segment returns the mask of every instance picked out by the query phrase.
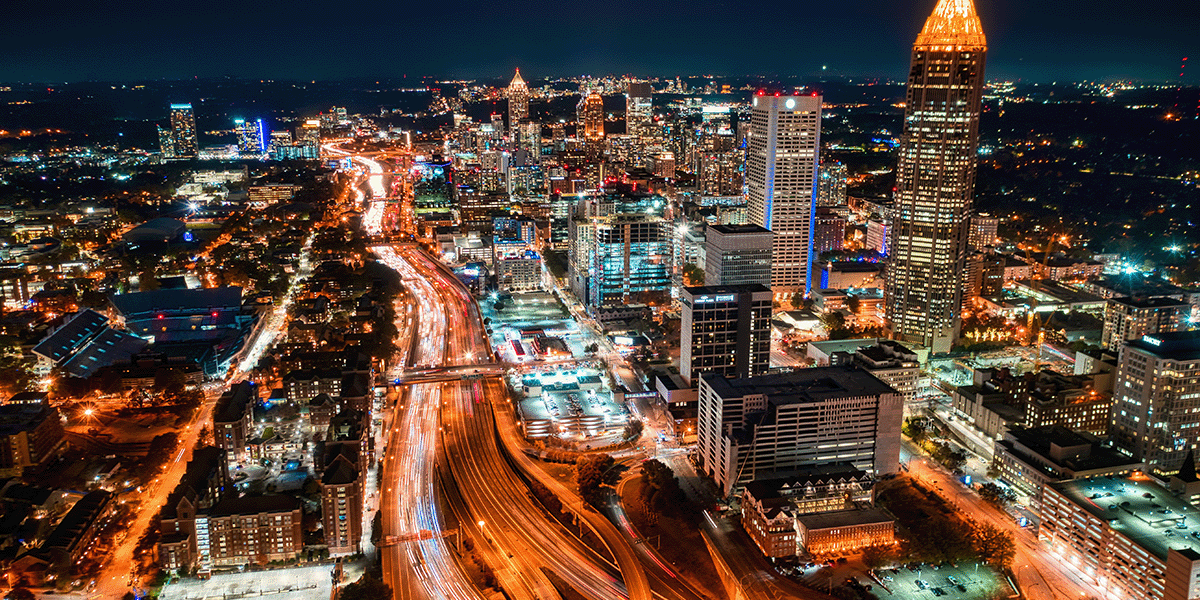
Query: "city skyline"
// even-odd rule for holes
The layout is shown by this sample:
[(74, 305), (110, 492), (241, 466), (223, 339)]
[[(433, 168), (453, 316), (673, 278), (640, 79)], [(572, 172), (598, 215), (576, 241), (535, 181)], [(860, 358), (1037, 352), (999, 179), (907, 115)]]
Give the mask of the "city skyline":
[[(43, 11), (25, 11), (11, 16), (12, 33), (0, 46), (10, 59), (0, 69), (0, 82), (37, 82), (212, 77), (325, 79), (347, 77), (499, 77), (520, 66), (531, 78), (578, 73), (632, 73), (639, 76), (691, 73), (895, 77), (903, 74), (903, 50), (935, 3), (931, 0), (899, 2), (875, 0), (825, 7), (817, 19), (799, 19), (800, 8), (770, 3), (749, 15), (730, 2), (707, 0), (684, 11), (672, 3), (631, 7), (633, 23), (618, 35), (611, 35), (610, 7), (545, 2), (533, 23), (510, 11), (493, 13), (485, 3), (463, 6), (456, 18), (481, 25), (474, 28), (404, 28), (404, 23), (432, 22), (441, 17), (436, 5), (360, 7), (405, 29), (409, 48), (432, 48), (398, 55), (389, 33), (365, 31), (353, 39), (351, 62), (335, 47), (275, 43), (283, 36), (325, 35), (326, 21), (316, 16), (324, 7), (301, 4), (282, 14), (227, 4), (199, 13), (168, 3), (146, 13), (143, 7), (114, 7), (99, 16), (73, 0)], [(1135, 80), (1195, 83), (1200, 76), (1187, 72), (1180, 78), (1181, 59), (1200, 50), (1188, 24), (1200, 20), (1200, 5), (1172, 1), (1164, 11), (1130, 13), (1123, 2), (1100, 0), (1089, 3), (1086, 15), (1071, 6), (1046, 5), (1028, 0), (982, 2), (978, 8), (997, 60), (988, 67), (995, 78), (1034, 81)], [(691, 37), (720, 22), (755, 34), (720, 43)], [(234, 14), (239, 22), (256, 23), (256, 35), (239, 37), (240, 44), (228, 44)], [(181, 18), (197, 23), (185, 32), (168, 26)], [(659, 42), (647, 50), (636, 32), (643, 32)], [(790, 41), (781, 51), (775, 42), (781, 38)]]

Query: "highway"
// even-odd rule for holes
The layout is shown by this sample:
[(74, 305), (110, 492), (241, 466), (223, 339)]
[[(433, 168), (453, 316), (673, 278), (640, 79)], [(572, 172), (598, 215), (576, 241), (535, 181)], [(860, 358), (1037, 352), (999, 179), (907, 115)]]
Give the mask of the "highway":
[[(434, 467), (439, 433), (438, 412), (441, 390), (437, 384), (419, 384), (402, 388), (389, 418), (385, 418), (387, 441), (383, 461), (380, 504), (385, 542), (380, 549), (385, 582), (392, 588), (396, 599), (472, 599), (481, 597), (458, 563), (447, 544), (437, 510), (438, 483)], [(446, 314), (428, 280), (418, 274), (392, 247), (382, 246), (373, 249), (382, 262), (400, 273), (407, 292), (397, 299), (397, 326), (401, 350), (388, 375), (399, 376), (411, 363), (442, 364), (447, 356)], [(429, 539), (386, 543), (390, 540), (409, 539), (426, 531), (430, 532)]]

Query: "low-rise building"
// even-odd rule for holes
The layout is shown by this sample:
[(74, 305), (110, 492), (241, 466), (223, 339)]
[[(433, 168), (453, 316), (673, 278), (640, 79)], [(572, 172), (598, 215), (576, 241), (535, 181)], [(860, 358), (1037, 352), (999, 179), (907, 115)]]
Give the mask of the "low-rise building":
[(895, 543), (895, 520), (888, 512), (881, 508), (860, 509), (798, 516), (796, 520), (796, 545), (806, 554), (810, 556), (819, 555), (853, 553), (866, 547), (891, 545)]
[(1104, 446), (1098, 437), (1073, 431), (1060, 425), (1029, 428), (1015, 427), (1005, 433), (1003, 439), (995, 442), (993, 466), (1001, 480), (1029, 499), (1028, 506), (1035, 512), (1039, 511), (1044, 487), (1056, 482), (1107, 475), (1119, 475), (1145, 470), (1145, 465), (1120, 452)]

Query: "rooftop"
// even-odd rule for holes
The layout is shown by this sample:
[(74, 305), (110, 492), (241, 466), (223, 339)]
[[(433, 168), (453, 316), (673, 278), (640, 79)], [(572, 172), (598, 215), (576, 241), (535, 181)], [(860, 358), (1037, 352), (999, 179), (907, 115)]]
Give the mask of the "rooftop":
[(1174, 496), (1168, 491), (1144, 476), (1103, 476), (1053, 483), (1051, 487), (1100, 520), (1107, 521), (1110, 527), (1148, 552), (1165, 560), (1170, 549), (1200, 552), (1200, 510)]
[(868, 508), (870, 509), (841, 511), (803, 515), (797, 516), (797, 522), (803, 524), (806, 529), (811, 530), (829, 529), (829, 528), (881, 523), (894, 523), (894, 517), (883, 508)]
[(709, 225), (707, 229), (726, 235), (766, 234), (773, 235), (771, 231), (759, 225), (753, 224), (717, 224), (715, 225)]
[(1145, 335), (1140, 339), (1128, 342), (1125, 347), (1139, 350), (1161, 358), (1178, 361), (1191, 361), (1200, 360), (1200, 330), (1179, 332), (1161, 333)]
[(972, 0), (940, 0), (915, 41), (916, 46), (950, 45), (986, 48), (986, 39)]
[(789, 373), (759, 376), (741, 379), (728, 379), (719, 375), (704, 374), (700, 377), (720, 397), (727, 398), (751, 395), (765, 395), (772, 404), (792, 404), (817, 401), (853, 395), (858, 396), (897, 393), (893, 388), (866, 371), (852, 366), (833, 366), (802, 369)]

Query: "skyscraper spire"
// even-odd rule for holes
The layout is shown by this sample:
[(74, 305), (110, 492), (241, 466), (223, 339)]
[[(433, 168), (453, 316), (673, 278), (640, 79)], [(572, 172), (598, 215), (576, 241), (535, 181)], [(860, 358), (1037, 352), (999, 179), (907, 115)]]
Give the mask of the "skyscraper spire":
[(513, 79), (507, 89), (507, 97), (509, 101), (509, 128), (515, 130), (520, 121), (529, 117), (529, 90), (527, 85), (520, 74), (519, 69), (517, 69)]
[(916, 46), (945, 46), (986, 47), (986, 39), (972, 0), (939, 0), (933, 12), (927, 20), (915, 43)]
[(518, 67), (515, 71), (515, 75), (510, 84), (510, 89), (515, 86), (525, 87), (526, 83), (521, 76)]

